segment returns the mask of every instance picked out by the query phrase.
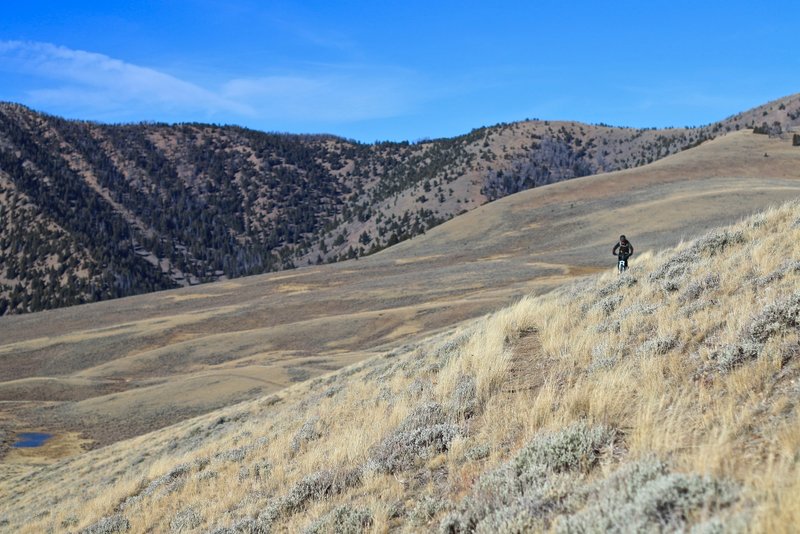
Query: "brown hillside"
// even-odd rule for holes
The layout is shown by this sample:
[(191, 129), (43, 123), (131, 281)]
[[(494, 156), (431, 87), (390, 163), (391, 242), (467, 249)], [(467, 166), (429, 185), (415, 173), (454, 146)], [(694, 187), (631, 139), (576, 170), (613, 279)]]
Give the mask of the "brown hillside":
[(259, 397), (379, 353), (415, 343), (464, 320), (479, 316), (525, 294), (545, 292), (569, 279), (612, 268), (610, 249), (619, 233), (627, 233), (640, 254), (661, 249), (719, 224), (735, 221), (800, 193), (800, 149), (781, 139), (738, 131), (642, 168), (573, 180), (535, 189), (495, 201), (381, 253), (358, 260), (53, 311), (0, 318), (0, 397), (4, 432), (43, 428), (65, 436), (81, 435), (101, 446), (242, 400)]
[(708, 126), (696, 128), (637, 129), (559, 121), (534, 120), (480, 128), (460, 137), (412, 143), (361, 144), (335, 137), (286, 135), (199, 124), (168, 125), (150, 124), (114, 126), (58, 119), (12, 104), (0, 104), (0, 254), (0, 315), (49, 309), (362, 256), (419, 235), (454, 216), (513, 193), (585, 175), (639, 167), (725, 133), (756, 127), (771, 136), (788, 138), (790, 129), (800, 125), (800, 95), (793, 95)]
[[(794, 200), (666, 251), (642, 254), (623, 276), (610, 270), (541, 296), (526, 297), (499, 311), (411, 345), (402, 346), (307, 383), (33, 470), (25, 465), (42, 459), (42, 451), (10, 453), (0, 477), (0, 528), (16, 532), (210, 532), (216, 534), (280, 532), (447, 532), (451, 533), (588, 532), (795, 532), (800, 516), (800, 263), (796, 260), (800, 235), (800, 203)], [(684, 195), (662, 188), (667, 204), (651, 200), (655, 216)], [(746, 147), (751, 139), (736, 135), (715, 148)], [(663, 188), (670, 181), (651, 176)]]

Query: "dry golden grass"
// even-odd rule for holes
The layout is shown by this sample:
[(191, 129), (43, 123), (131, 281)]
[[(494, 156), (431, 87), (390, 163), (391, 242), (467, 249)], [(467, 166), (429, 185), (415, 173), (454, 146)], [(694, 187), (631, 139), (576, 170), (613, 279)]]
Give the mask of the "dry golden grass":
[[(625, 276), (609, 272), (544, 296), (523, 298), (509, 307), (418, 344), (402, 347), (320, 378), (288, 388), (275, 397), (251, 401), (62, 462), (25, 477), (11, 474), (0, 479), (0, 528), (23, 532), (84, 528), (105, 517), (122, 516), (133, 532), (206, 531), (237, 525), (246, 532), (269, 526), (275, 531), (298, 532), (320, 519), (323, 531), (347, 514), (358, 528), (373, 532), (433, 530), (451, 513), (462, 513), (479, 482), (536, 439), (580, 422), (615, 429), (614, 442), (602, 451), (598, 468), (561, 476), (567, 483), (561, 511), (545, 515), (537, 529), (557, 529), (589, 505), (578, 488), (601, 483), (620, 468), (654, 456), (667, 464), (672, 472), (708, 476), (736, 487), (736, 498), (717, 509), (690, 509), (677, 522), (660, 525), (667, 530), (686, 528), (710, 518), (731, 530), (790, 533), (800, 522), (800, 348), (799, 313), (788, 301), (800, 288), (800, 204), (789, 203), (695, 243), (682, 243), (676, 250), (638, 256)], [(787, 310), (754, 353), (725, 364), (725, 349), (752, 341), (760, 316), (777, 303)], [(439, 444), (411, 447), (413, 428), (432, 429), (450, 425), (459, 432)], [(407, 453), (407, 464), (391, 469), (380, 446), (395, 437), (394, 452)], [(529, 387), (504, 388), (511, 375), (524, 377)], [(371, 520), (351, 519), (361, 511)]]
[[(732, 133), (641, 168), (572, 180), (506, 197), (460, 216), (424, 234), (358, 261), (300, 269), (295, 272), (259, 276), (60, 310), (0, 318), (0, 402), (0, 430), (8, 435), (37, 428), (57, 434), (78, 432), (99, 446), (134, 437), (225, 406), (277, 392), (299, 380), (313, 379), (330, 371), (425, 338), (501, 308), (525, 295), (543, 293), (580, 277), (604, 271), (613, 260), (609, 250), (615, 236), (624, 230), (634, 238), (639, 265), (646, 263), (642, 251), (664, 249), (714, 227), (736, 221), (775, 202), (800, 193), (800, 151), (789, 141), (743, 131)], [(515, 341), (513, 320), (507, 319), (511, 345), (500, 347), (500, 333), (475, 342), (472, 354), (436, 380), (437, 396), (452, 388), (462, 373), (474, 373), (483, 401), (498, 386), (491, 381), (506, 364), (503, 358), (481, 361), (481, 354), (503, 354)], [(551, 326), (540, 331), (548, 359), (587, 365), (594, 345), (592, 332), (572, 331), (568, 340), (563, 335), (571, 320), (560, 304), (540, 300), (535, 306), (550, 306)], [(510, 147), (532, 142), (525, 129), (507, 128), (486, 141)], [(647, 340), (650, 317), (622, 321), (622, 333), (635, 330), (636, 344)], [(665, 312), (655, 329), (668, 332), (674, 320), (691, 327), (691, 320)], [(754, 244), (753, 257), (776, 257), (775, 245)], [(723, 279), (721, 291), (736, 291), (736, 280)], [(555, 386), (570, 375), (564, 368), (551, 378)], [(582, 409), (576, 397), (574, 410)]]

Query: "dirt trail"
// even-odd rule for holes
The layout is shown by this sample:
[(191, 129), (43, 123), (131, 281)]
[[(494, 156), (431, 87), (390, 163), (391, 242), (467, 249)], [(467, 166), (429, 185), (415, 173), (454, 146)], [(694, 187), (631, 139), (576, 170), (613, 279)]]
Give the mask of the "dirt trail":
[(545, 383), (546, 370), (552, 368), (552, 359), (547, 357), (542, 350), (538, 330), (534, 328), (530, 328), (520, 331), (520, 337), (512, 341), (510, 347), (512, 355), (507, 374), (502, 390), (508, 393), (515, 393), (521, 391), (538, 389)]

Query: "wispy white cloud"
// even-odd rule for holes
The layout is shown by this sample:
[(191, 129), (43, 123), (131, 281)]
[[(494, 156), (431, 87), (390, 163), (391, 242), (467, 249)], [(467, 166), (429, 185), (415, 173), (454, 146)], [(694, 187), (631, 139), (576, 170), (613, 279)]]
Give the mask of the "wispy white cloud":
[[(98, 53), (72, 49), (48, 43), (12, 41), (0, 41), (0, 71), (12, 76), (25, 75), (24, 93), (27, 104), (51, 110), (68, 109), (89, 118), (101, 116), (108, 120), (130, 120), (135, 115), (141, 120), (186, 120), (210, 117), (228, 122), (246, 122), (275, 120), (305, 122), (347, 122), (396, 116), (414, 108), (422, 92), (414, 81), (413, 73), (402, 69), (347, 65), (304, 65), (293, 72), (246, 76), (222, 81), (215, 87), (206, 87), (151, 68), (133, 64)], [(5, 98), (0, 82), (0, 99)], [(252, 66), (257, 73), (260, 67)]]
[(154, 111), (181, 111), (193, 109), (202, 109), (212, 113), (222, 112), (244, 114), (251, 112), (246, 106), (218, 95), (199, 86), (153, 69), (132, 64), (97, 53), (71, 49), (46, 43), (11, 41), (0, 42), (0, 67), (12, 73), (28, 74), (38, 80), (51, 80), (56, 86), (30, 85), (27, 90), (33, 104), (78, 107), (84, 106), (92, 110), (108, 112), (118, 109), (128, 109), (133, 106)]
[(317, 120), (333, 122), (354, 121), (389, 117), (411, 111), (418, 99), (419, 89), (414, 89), (413, 74), (397, 69), (375, 69), (367, 67), (311, 66), (309, 71), (299, 74), (232, 79), (223, 86), (221, 94), (224, 98), (259, 106), (259, 113), (269, 118), (294, 119), (304, 121)]

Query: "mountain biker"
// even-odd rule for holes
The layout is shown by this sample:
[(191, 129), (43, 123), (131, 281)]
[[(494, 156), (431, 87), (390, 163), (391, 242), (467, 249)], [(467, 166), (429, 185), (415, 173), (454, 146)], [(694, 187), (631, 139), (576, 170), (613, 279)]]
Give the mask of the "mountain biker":
[(629, 257), (633, 255), (634, 249), (631, 243), (627, 239), (625, 235), (620, 235), (619, 242), (612, 248), (612, 254), (618, 256), (619, 266), (620, 270), (623, 270), (627, 268), (627, 262)]

